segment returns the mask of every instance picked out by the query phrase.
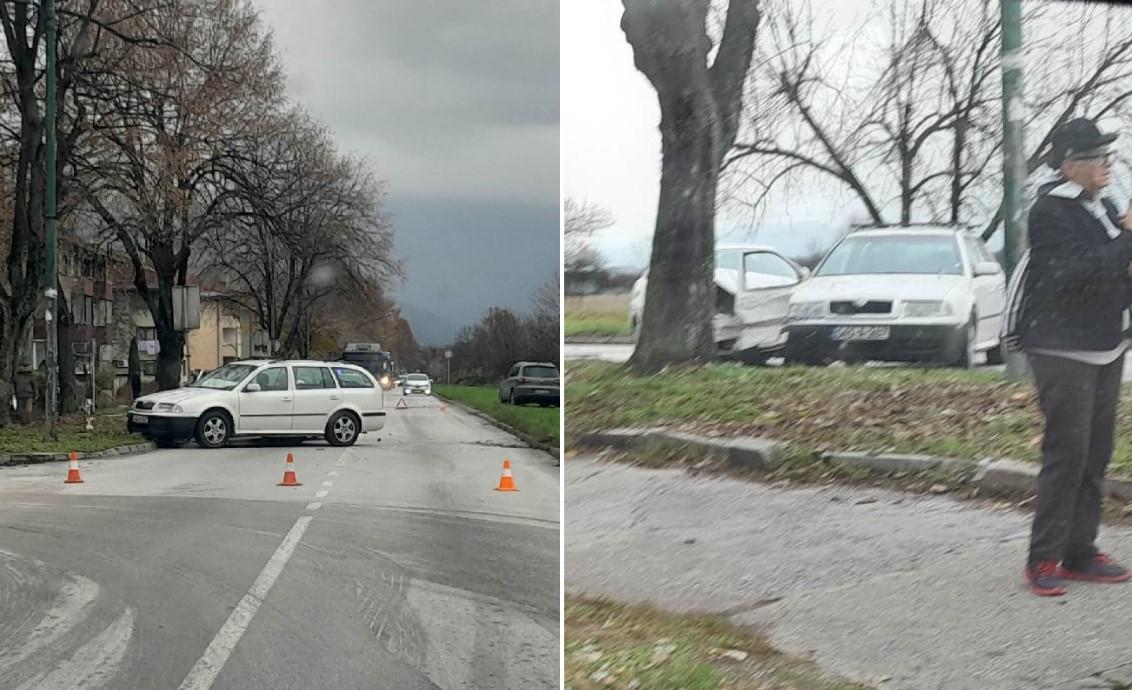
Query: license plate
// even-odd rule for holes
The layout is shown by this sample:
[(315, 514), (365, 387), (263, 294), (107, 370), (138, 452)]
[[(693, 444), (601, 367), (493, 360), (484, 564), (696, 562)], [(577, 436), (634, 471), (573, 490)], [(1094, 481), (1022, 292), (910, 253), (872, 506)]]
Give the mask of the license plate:
[(833, 340), (842, 341), (878, 341), (890, 339), (890, 328), (886, 326), (845, 326), (833, 328), (831, 336)]
[(148, 424), (148, 417), (143, 415), (132, 415), (132, 422), (139, 424)]

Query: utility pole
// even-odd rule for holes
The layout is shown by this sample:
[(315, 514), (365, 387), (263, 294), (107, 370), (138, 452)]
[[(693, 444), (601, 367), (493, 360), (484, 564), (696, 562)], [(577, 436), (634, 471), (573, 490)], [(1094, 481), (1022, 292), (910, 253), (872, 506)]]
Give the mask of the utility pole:
[[(1024, 206), (1023, 188), (1027, 175), (1024, 147), (1023, 55), (1022, 42), (1021, 0), (1001, 0), (1003, 105), (1004, 197), (1003, 214), (1005, 270), (1009, 278), (1025, 252), (1027, 244), (1027, 215)], [(1028, 376), (1028, 367), (1024, 354), (1007, 352), (1006, 357), (1006, 374), (1008, 379), (1021, 379)]]
[(57, 26), (54, 0), (42, 0), (46, 34), (46, 59), (45, 63), (46, 83), (45, 121), (46, 147), (46, 171), (45, 228), (46, 239), (45, 296), (46, 300), (45, 319), (47, 349), (46, 354), (46, 373), (45, 410), (48, 436), (52, 441), (58, 438), (56, 425), (58, 366), (58, 343), (54, 321), (56, 314), (57, 288), (57, 256), (56, 157), (57, 153), (56, 130), (56, 40)]

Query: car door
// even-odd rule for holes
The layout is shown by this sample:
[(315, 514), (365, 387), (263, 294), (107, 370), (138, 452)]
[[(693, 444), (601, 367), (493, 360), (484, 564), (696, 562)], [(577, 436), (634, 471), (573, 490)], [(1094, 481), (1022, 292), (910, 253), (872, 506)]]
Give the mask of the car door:
[[(289, 372), (287, 366), (272, 366), (259, 371), (249, 382), (244, 384), (239, 395), (239, 433), (261, 433), (285, 431), (291, 431), (294, 401)], [(258, 384), (259, 390), (249, 391), (248, 387), (253, 383)]]
[(501, 383), (501, 396), (503, 400), (509, 399), (510, 394), (515, 382), (515, 380), (518, 375), (519, 367), (516, 365), (511, 368)]
[(342, 396), (335, 379), (327, 366), (296, 365), (291, 367), (294, 381), (294, 405), (292, 430), (317, 434), (323, 434), (331, 413), (341, 404)]
[(741, 291), (736, 300), (735, 311), (743, 319), (744, 329), (734, 347), (737, 351), (755, 348), (770, 348), (781, 344), (791, 296), (802, 277), (790, 262), (776, 253), (761, 250), (744, 252), (742, 256)]
[(977, 342), (982, 343), (995, 339), (999, 333), (1005, 307), (1005, 274), (1001, 270), (997, 274), (977, 276), (973, 274), (975, 264), (983, 262), (997, 262), (980, 240), (968, 236), (963, 239), (971, 264), (972, 288), (974, 293), (978, 318), (977, 331)]

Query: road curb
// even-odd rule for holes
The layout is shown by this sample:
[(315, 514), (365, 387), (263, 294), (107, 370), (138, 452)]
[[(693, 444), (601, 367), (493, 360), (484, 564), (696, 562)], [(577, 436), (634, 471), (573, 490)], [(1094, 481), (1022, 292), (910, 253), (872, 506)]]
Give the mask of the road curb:
[[(0, 454), (0, 466), (12, 466), (38, 464), (53, 462), (69, 462), (69, 453), (34, 452), (26, 453)], [(156, 445), (151, 442), (141, 443), (115, 447), (99, 451), (79, 452), (77, 457), (81, 460), (136, 455), (156, 450)]]
[(500, 429), (518, 438), (531, 447), (549, 454), (560, 461), (560, 448), (537, 440), (525, 433), (495, 418), (490, 415), (461, 402), (446, 398), (434, 392), (433, 396), (487, 422)]
[[(969, 459), (904, 453), (883, 453), (852, 451), (830, 451), (821, 455), (824, 462), (844, 467), (858, 469), (881, 475), (903, 474), (912, 475), (946, 474), (962, 478), (964, 482), (986, 493), (1011, 495), (1036, 493), (1039, 464), (1007, 458), (987, 458), (977, 462)], [(581, 433), (576, 438), (576, 444), (583, 447), (634, 450), (659, 444), (695, 448), (706, 455), (725, 458), (732, 469), (769, 471), (779, 467), (786, 461), (785, 444), (774, 440), (754, 437), (730, 438), (710, 437), (656, 427), (635, 427), (610, 429)], [(1119, 500), (1132, 503), (1132, 478), (1114, 476), (1106, 479), (1106, 494)]]
[(564, 338), (564, 343), (568, 345), (572, 344), (583, 345), (633, 344), (637, 341), (631, 336), (576, 336)]

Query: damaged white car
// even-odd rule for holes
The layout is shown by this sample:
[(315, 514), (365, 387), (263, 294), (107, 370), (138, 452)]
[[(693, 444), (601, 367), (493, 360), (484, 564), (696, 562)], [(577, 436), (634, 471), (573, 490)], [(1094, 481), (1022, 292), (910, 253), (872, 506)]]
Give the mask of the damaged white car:
[[(786, 341), (785, 326), (792, 294), (809, 276), (808, 270), (768, 246), (750, 244), (717, 245), (715, 257), (716, 306), (713, 321), (714, 337), (722, 357), (760, 365), (783, 351)], [(629, 306), (629, 317), (634, 337), (638, 334), (644, 307), (647, 282), (647, 271), (634, 283)]]

